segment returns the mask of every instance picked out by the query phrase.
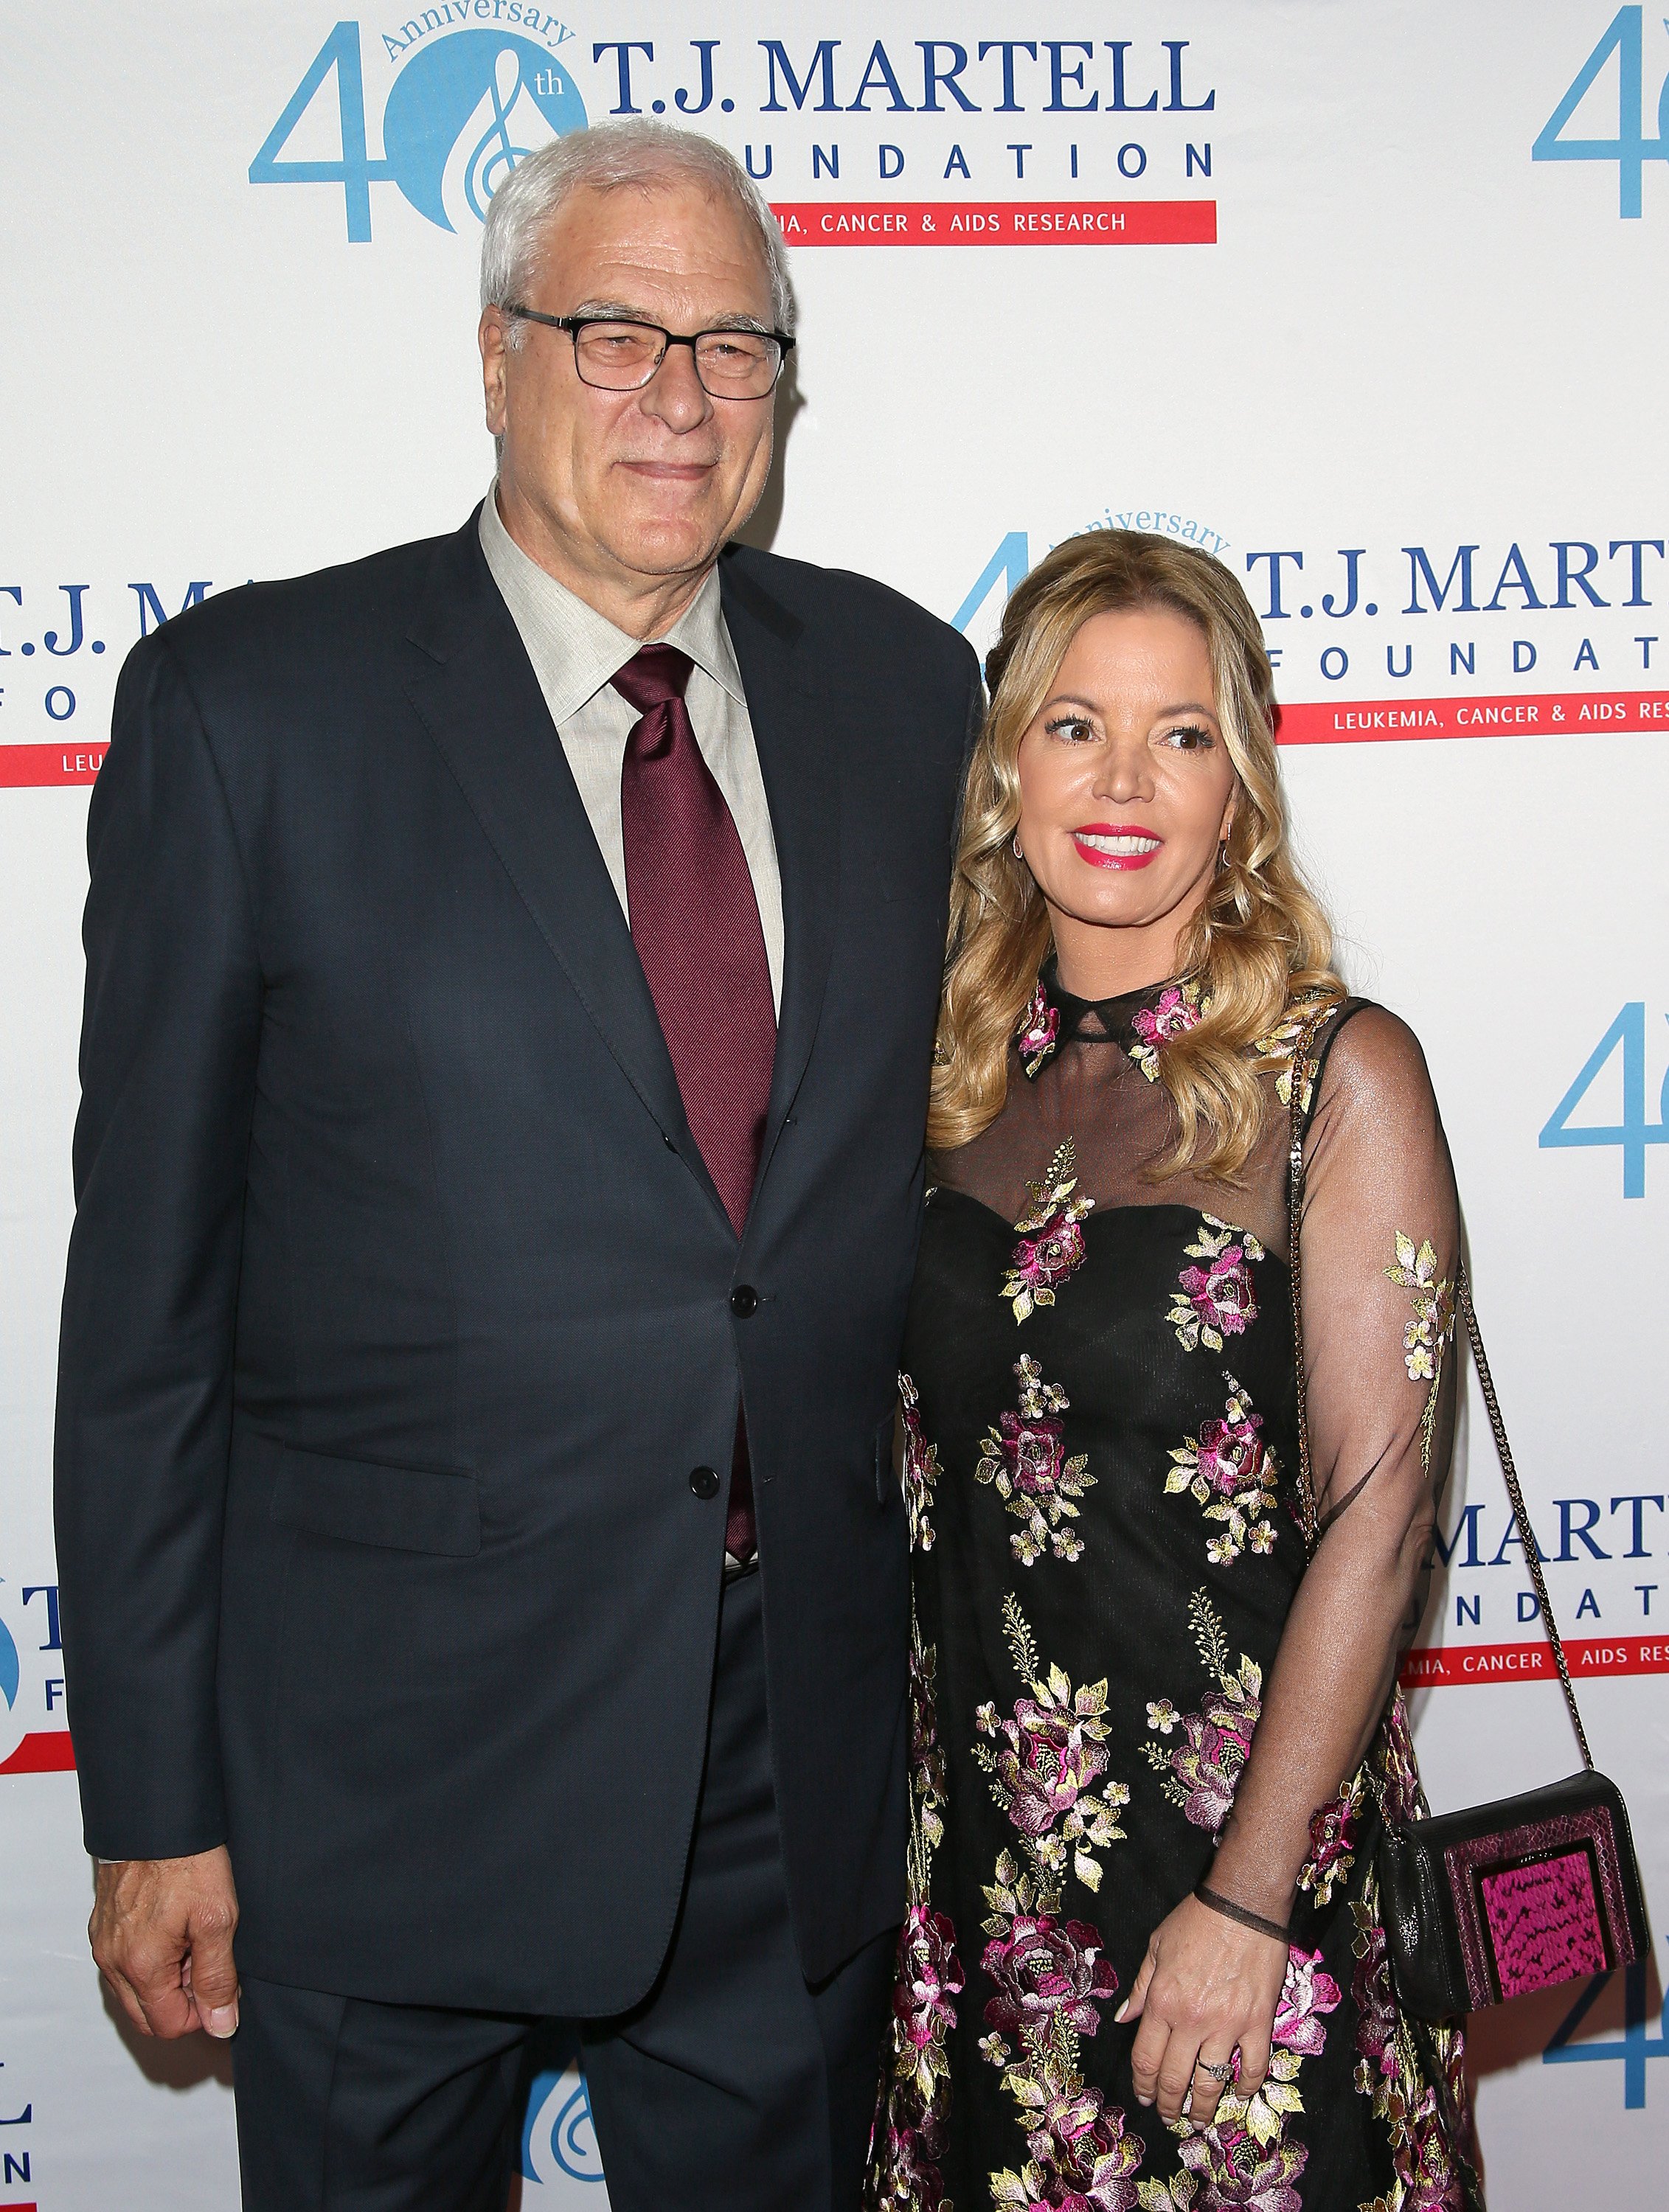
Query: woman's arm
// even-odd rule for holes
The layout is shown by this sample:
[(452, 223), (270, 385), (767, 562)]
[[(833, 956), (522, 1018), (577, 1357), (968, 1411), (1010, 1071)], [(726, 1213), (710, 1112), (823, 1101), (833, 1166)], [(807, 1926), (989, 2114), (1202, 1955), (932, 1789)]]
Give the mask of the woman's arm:
[[(1355, 1016), (1339, 1034), (1326, 1066), (1307, 1143), (1302, 1260), (1312, 1475), (1323, 1533), (1285, 1627), (1253, 1744), (1207, 1884), (1222, 1899), (1279, 1928), (1286, 1925), (1311, 1848), (1311, 1825), (1349, 1781), (1369, 1745), (1422, 1607), (1432, 1529), (1453, 1425), (1453, 1292), (1459, 1246), (1458, 1206), (1447, 1146), (1419, 1043), (1396, 1018), (1375, 1007)], [(1220, 2092), (1194, 2062), (1224, 2063), (1238, 2043), (1243, 2094), (1263, 2081), (1287, 1946), (1191, 1898), (1156, 1929), (1124, 2017), (1143, 2016), (1132, 2057), (1138, 2092), (1173, 2118), (1192, 2081), (1194, 2118), (1209, 2120)]]

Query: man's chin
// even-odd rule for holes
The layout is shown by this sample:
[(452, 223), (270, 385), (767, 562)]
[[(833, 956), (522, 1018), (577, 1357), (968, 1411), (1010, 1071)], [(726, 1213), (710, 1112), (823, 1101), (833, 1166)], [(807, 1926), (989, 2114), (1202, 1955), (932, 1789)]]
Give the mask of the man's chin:
[(690, 574), (709, 565), (722, 548), (728, 533), (710, 517), (701, 520), (659, 518), (625, 531), (617, 528), (610, 533), (610, 549), (618, 561), (633, 572), (647, 575)]

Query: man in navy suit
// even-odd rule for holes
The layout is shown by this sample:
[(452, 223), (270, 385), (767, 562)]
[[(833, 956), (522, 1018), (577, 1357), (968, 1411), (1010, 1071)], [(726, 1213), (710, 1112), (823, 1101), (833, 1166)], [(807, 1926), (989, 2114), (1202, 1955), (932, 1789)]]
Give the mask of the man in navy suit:
[(261, 2212), (503, 2211), (525, 2044), (541, 2019), (574, 2023), (615, 2212), (855, 2206), (904, 1899), (907, 1553), (891, 1456), (895, 1359), (911, 1269), (959, 767), (981, 700), (973, 653), (951, 630), (879, 584), (735, 546), (770, 469), (773, 389), (792, 340), (792, 296), (773, 220), (727, 154), (647, 123), (572, 136), (522, 164), (490, 209), (480, 333), (496, 485), (458, 534), (202, 605), (134, 649), (92, 809), (77, 1206), (64, 1304), (58, 1473), (64, 1632), (101, 1969), (143, 2032), (233, 2033), (245, 2204)]

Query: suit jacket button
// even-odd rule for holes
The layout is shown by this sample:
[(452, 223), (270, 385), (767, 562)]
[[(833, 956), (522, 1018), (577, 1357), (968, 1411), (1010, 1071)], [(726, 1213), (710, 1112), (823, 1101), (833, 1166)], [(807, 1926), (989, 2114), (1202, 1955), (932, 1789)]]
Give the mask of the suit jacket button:
[(729, 1305), (733, 1315), (739, 1318), (748, 1318), (755, 1313), (760, 1302), (758, 1293), (752, 1285), (743, 1284), (736, 1286), (730, 1294)]
[(720, 1478), (716, 1471), (710, 1466), (702, 1465), (695, 1468), (689, 1475), (689, 1487), (695, 1497), (703, 1500), (710, 1500), (716, 1495), (720, 1486)]

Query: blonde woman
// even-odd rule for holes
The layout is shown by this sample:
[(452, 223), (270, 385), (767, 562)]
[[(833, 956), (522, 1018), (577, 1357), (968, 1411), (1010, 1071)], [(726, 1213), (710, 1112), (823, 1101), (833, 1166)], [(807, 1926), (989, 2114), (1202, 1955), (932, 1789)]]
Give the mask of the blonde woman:
[[(929, 1195), (902, 1378), (916, 1614), (911, 1879), (871, 2200), (891, 2207), (1335, 2212), (1360, 2206), (1455, 2212), (1477, 2202), (1459, 2033), (1398, 2017), (1371, 1869), (1381, 1810), (1416, 1805), (1420, 1789), (1394, 1679), (1414, 1623), (1450, 1437), (1457, 1200), (1438, 1111), (1417, 1041), (1392, 1013), (1348, 998), (1332, 967), (1328, 924), (1292, 860), (1272, 734), (1271, 675), (1253, 611), (1227, 569), (1169, 540), (1110, 531), (1060, 545), (1013, 596), (988, 667), (992, 708), (970, 769), (932, 1105)], [(1297, 1084), (1303, 1135), (1302, 1318), (1316, 1541), (1307, 1565), (1288, 1243), (1289, 1099)]]

